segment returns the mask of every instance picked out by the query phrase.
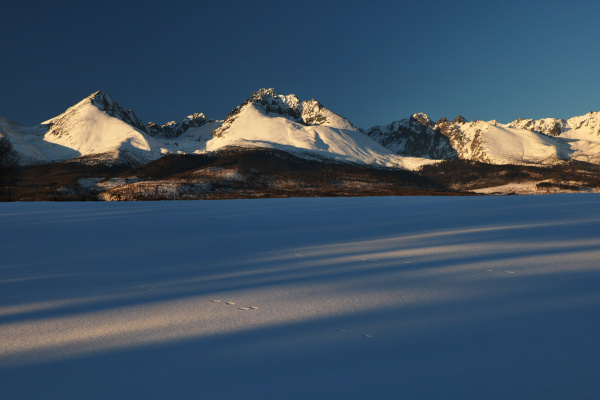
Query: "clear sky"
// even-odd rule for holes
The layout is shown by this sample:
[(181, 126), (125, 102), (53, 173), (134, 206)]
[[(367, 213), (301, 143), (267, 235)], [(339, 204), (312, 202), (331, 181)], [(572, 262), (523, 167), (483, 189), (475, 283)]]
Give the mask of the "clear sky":
[(0, 42), (0, 115), (29, 126), (51, 118), (98, 89), (110, 94), (121, 106), (132, 109), (144, 121), (164, 122), (183, 119), (188, 114), (201, 111), (211, 118), (221, 119), (259, 88), (272, 87), (284, 94), (294, 93), (304, 100), (314, 98), (360, 127), (384, 124), (424, 111), (433, 119), (461, 114), (468, 119), (495, 119), (507, 123), (517, 118), (570, 117), (600, 110), (600, 4), (597, 0), (411, 1), (312, 1), (149, 1), (23, 1), (1, 5)]

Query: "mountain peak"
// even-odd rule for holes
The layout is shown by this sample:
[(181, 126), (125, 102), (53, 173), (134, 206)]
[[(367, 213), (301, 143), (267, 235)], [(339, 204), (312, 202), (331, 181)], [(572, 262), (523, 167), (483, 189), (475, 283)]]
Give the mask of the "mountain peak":
[(118, 103), (114, 101), (110, 95), (101, 91), (96, 91), (65, 111), (64, 113), (47, 121), (42, 124), (54, 126), (54, 135), (62, 135), (62, 129), (58, 128), (62, 125), (68, 124), (67, 121), (75, 117), (84, 111), (87, 107), (92, 106), (114, 118), (120, 119), (121, 121), (125, 122), (143, 132), (147, 131), (144, 125), (131, 109), (123, 109)]
[(86, 98), (85, 100), (90, 100), (91, 103), (100, 109), (109, 113), (113, 110), (118, 108), (122, 110), (120, 106), (114, 101), (110, 95), (105, 93), (101, 91), (96, 91)]
[(271, 97), (276, 98), (274, 97), (278, 97), (281, 95), (273, 88), (263, 88), (256, 91), (252, 94), (251, 98), (258, 98)]
[(113, 101), (109, 94), (103, 92), (99, 90), (95, 92), (94, 92), (87, 97), (87, 98), (92, 99), (99, 98), (99, 99), (103, 98), (107, 98)]
[(285, 95), (279, 94), (274, 88), (270, 88), (266, 89), (261, 89), (253, 93), (251, 97), (246, 102), (260, 104), (260, 105), (266, 113), (273, 113), (289, 115), (297, 119), (298, 115), (297, 114), (302, 103), (295, 94)]
[(428, 115), (424, 113), (414, 113), (409, 119), (417, 121), (421, 124), (427, 126), (431, 126), (432, 122)]

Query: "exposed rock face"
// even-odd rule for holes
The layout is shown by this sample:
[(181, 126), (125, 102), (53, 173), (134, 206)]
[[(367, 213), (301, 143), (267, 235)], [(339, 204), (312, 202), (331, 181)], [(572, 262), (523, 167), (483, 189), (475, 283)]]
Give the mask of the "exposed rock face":
[[(485, 126), (479, 126), (479, 125), (488, 124), (482, 121), (477, 121), (470, 123), (463, 117), (459, 115), (451, 122), (444, 118), (440, 119), (434, 126), (435, 131), (448, 138), (451, 146), (456, 152), (457, 158), (483, 162), (492, 162), (486, 153), (485, 144), (485, 139), (483, 133)], [(478, 125), (472, 129), (464, 129), (471, 125)]]
[(131, 109), (122, 109), (119, 104), (114, 101), (108, 94), (98, 91), (87, 98), (94, 105), (111, 116), (118, 118), (141, 131), (145, 132), (145, 127), (143, 123), (135, 114)]
[(459, 115), (460, 116), (457, 116), (453, 122), (455, 124), (464, 124), (468, 122), (465, 118)]
[(221, 127), (213, 132), (213, 136), (220, 137), (224, 135), (240, 113), (247, 107), (255, 107), (266, 115), (273, 115), (283, 117), (306, 126), (313, 125), (318, 125), (329, 126), (341, 129), (346, 129), (359, 130), (344, 118), (334, 113), (322, 105), (317, 100), (303, 101), (299, 100), (297, 96), (293, 94), (289, 95), (281, 95), (273, 89), (262, 89), (254, 93), (241, 105), (231, 112), (224, 121)]
[(550, 118), (540, 120), (526, 119), (520, 118), (507, 125), (508, 127), (520, 129), (525, 129), (542, 133), (546, 134), (550, 136), (560, 136), (564, 132), (570, 129), (567, 120)]
[(477, 121), (473, 123), (469, 123), (465, 118), (459, 115), (451, 123), (445, 118), (440, 119), (435, 125), (433, 129), (448, 139), (452, 148), (456, 151), (457, 158), (485, 162), (490, 162), (484, 147), (485, 140), (482, 134), (483, 127), (474, 128), (470, 135), (465, 133), (463, 130), (468, 124), (486, 124), (482, 121)]
[(399, 155), (435, 159), (453, 160), (457, 158), (457, 152), (452, 148), (452, 144), (448, 137), (435, 130), (431, 120), (425, 113), (414, 114), (408, 119), (397, 121), (385, 126), (375, 126), (367, 130), (367, 134), (373, 139), (389, 150)]
[(165, 138), (174, 138), (179, 136), (189, 129), (203, 126), (216, 121), (212, 119), (207, 119), (205, 115), (201, 113), (196, 113), (187, 117), (180, 123), (178, 123), (171, 121), (161, 126), (150, 121), (146, 126), (147, 133), (151, 136), (159, 136)]

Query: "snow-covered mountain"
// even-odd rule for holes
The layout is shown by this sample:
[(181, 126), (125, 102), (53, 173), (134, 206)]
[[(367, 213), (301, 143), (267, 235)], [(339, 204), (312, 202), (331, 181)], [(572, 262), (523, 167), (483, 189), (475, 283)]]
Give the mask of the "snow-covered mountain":
[(220, 128), (216, 129), (213, 134), (214, 138), (207, 143), (207, 150), (212, 151), (228, 146), (250, 146), (269, 147), (316, 157), (331, 158), (342, 161), (401, 167), (412, 169), (430, 161), (397, 156), (371, 139), (347, 120), (328, 109), (315, 100), (301, 101), (294, 95), (282, 95), (271, 89), (263, 89), (256, 92), (247, 100), (227, 116)]
[(108, 95), (97, 91), (70, 108), (60, 115), (42, 123), (49, 129), (44, 136), (44, 141), (56, 144), (77, 152), (82, 156), (101, 154), (105, 155), (107, 159), (118, 159), (123, 151), (141, 161), (150, 160), (159, 155), (146, 134), (144, 125), (131, 110), (124, 110)]
[(495, 164), (553, 164), (570, 158), (571, 153), (568, 143), (553, 137), (529, 130), (511, 128), (498, 124), (494, 121), (488, 122), (478, 120), (473, 122), (468, 122), (461, 117), (452, 122), (444, 121), (438, 121), (434, 129), (449, 138), (452, 146), (457, 152), (459, 158)]
[(87, 162), (117, 163), (124, 162), (137, 164), (149, 161), (168, 153), (189, 153), (205, 151), (205, 144), (220, 123), (201, 114), (190, 115), (180, 123), (168, 123), (162, 126), (151, 123), (146, 125), (129, 109), (124, 109), (107, 94), (100, 92), (95, 92), (56, 117), (32, 127), (25, 127), (5, 118), (0, 119), (0, 135), (7, 136), (20, 156), (22, 164), (30, 164), (69, 160), (81, 157)]

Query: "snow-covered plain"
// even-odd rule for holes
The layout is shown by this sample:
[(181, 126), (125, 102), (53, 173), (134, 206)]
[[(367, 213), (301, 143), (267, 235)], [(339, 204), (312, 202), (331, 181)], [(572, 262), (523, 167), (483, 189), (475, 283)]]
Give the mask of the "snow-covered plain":
[(444, 198), (337, 198), (131, 203), (0, 203), (0, 398), (5, 399), (190, 399), (567, 399), (600, 398), (600, 197), (595, 194), (541, 196)]

